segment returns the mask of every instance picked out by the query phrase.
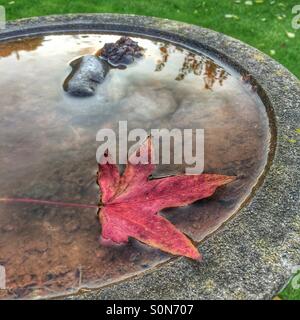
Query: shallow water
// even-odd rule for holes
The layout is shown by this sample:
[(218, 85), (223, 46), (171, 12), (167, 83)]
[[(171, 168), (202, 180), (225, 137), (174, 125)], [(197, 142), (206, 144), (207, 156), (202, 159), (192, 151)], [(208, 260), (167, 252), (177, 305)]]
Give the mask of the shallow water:
[[(217, 191), (214, 196), (183, 208), (165, 210), (162, 214), (195, 241), (200, 241), (215, 230), (235, 212), (250, 193), (266, 164), (270, 137), (268, 119), (264, 106), (254, 91), (229, 69), (202, 55), (197, 55), (172, 45), (134, 37), (145, 50), (145, 58), (124, 70), (111, 70), (94, 97), (81, 99), (68, 96), (62, 89), (62, 83), (70, 71), (69, 62), (79, 56), (96, 52), (104, 43), (117, 41), (119, 35), (54, 35), (0, 44), (0, 186), (0, 198), (29, 198), (97, 205), (99, 198), (98, 187), (95, 182), (97, 167), (95, 156), (97, 145), (95, 137), (100, 128), (117, 128), (119, 120), (128, 120), (128, 128), (200, 128), (205, 129), (205, 172), (238, 176), (237, 181)], [(66, 208), (24, 203), (0, 203), (0, 265), (5, 266), (7, 290), (0, 290), (0, 297), (25, 298), (54, 296), (77, 291), (80, 287), (95, 287), (128, 277), (168, 260), (171, 256), (131, 240), (127, 246), (104, 247), (99, 244), (100, 227), (96, 215), (96, 209)], [(184, 166), (175, 165), (158, 165), (155, 175), (159, 176), (183, 172)]]

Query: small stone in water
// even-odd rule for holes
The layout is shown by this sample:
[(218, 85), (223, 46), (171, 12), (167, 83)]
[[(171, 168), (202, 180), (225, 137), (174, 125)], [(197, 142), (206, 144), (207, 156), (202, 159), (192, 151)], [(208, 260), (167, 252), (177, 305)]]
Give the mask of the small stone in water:
[(108, 43), (94, 55), (87, 55), (75, 60), (70, 64), (73, 69), (69, 76), (66, 79), (63, 86), (65, 91), (74, 96), (86, 97), (94, 95), (97, 85), (103, 82), (106, 76), (109, 71), (110, 67), (115, 67), (121, 69), (126, 69), (126, 66), (134, 62), (135, 58), (140, 58), (143, 54), (143, 48), (139, 47), (137, 42), (134, 41), (128, 37), (123, 36), (115, 43)]
[(65, 91), (72, 95), (84, 97), (93, 95), (96, 89), (97, 85), (103, 82), (107, 73), (109, 70), (108, 64), (97, 57), (93, 55), (87, 55), (82, 57), (71, 62), (72, 71), (65, 81), (63, 86)]

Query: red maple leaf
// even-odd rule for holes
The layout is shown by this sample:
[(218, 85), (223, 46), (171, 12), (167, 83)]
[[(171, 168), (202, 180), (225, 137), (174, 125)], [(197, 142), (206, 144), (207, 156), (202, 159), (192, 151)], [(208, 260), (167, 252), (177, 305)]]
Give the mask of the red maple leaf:
[(142, 163), (136, 164), (131, 164), (134, 154), (130, 156), (128, 163), (122, 176), (121, 176), (117, 165), (111, 164), (111, 157), (107, 155), (106, 163), (99, 164), (98, 181), (102, 196), (101, 200), (102, 206), (100, 210), (100, 222), (102, 226), (102, 240), (119, 244), (127, 242), (130, 236), (146, 244), (172, 254), (185, 256), (194, 259), (200, 259), (200, 253), (188, 238), (166, 219), (157, 213), (165, 208), (184, 206), (201, 199), (211, 196), (218, 187), (233, 181), (236, 177), (213, 174), (187, 175), (180, 175), (157, 179), (148, 179), (155, 167), (149, 159), (153, 150), (151, 138), (148, 138), (138, 151)]
[[(185, 256), (194, 259), (200, 259), (200, 254), (188, 238), (168, 221), (157, 213), (165, 208), (184, 206), (201, 199), (211, 196), (218, 187), (233, 181), (236, 177), (213, 174), (185, 175), (172, 176), (159, 179), (148, 179), (155, 167), (149, 160), (153, 148), (151, 139), (147, 139), (137, 152), (142, 160), (140, 164), (133, 164), (131, 155), (123, 175), (121, 177), (117, 165), (111, 164), (109, 155), (105, 164), (100, 164), (97, 178), (101, 191), (100, 222), (102, 226), (102, 238), (104, 242), (127, 243), (129, 236), (151, 246), (172, 254)], [(37, 205), (52, 205), (64, 207), (71, 207), (99, 209), (99, 205), (80, 204), (56, 201), (25, 198), (0, 198), (0, 203), (29, 203)]]

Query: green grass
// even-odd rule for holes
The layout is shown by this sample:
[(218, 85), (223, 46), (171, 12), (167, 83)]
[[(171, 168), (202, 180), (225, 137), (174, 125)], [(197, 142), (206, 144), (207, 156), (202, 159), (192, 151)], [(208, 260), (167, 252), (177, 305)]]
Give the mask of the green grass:
[[(74, 13), (92, 13), (99, 12), (128, 13), (168, 18), (203, 26), (226, 34), (241, 40), (268, 54), (285, 66), (300, 79), (299, 51), (300, 45), (300, 31), (292, 29), (291, 25), (292, 17), (292, 7), (300, 2), (296, 0), (252, 0), (252, 5), (246, 5), (244, 0), (237, 1), (233, 0), (175, 0), (171, 1), (155, 0), (71, 0), (0, 0), (0, 5), (5, 5), (7, 12), (7, 16), (9, 20), (27, 17), (53, 14)], [(300, 300), (300, 289), (294, 290), (290, 284), (278, 295), (283, 299), (289, 299)]]
[[(54, 14), (73, 13), (106, 12), (129, 13), (174, 19), (210, 28), (224, 33), (239, 39), (253, 46), (270, 55), (285, 66), (299, 78), (300, 74), (299, 52), (300, 42), (300, 31), (291, 29), (292, 7), (300, 2), (296, 0), (252, 0), (252, 5), (246, 5), (244, 0), (172, 0), (168, 1), (158, 0), (66, 0), (0, 0), (0, 5), (6, 6), (8, 19), (15, 19), (34, 16)], [(289, 38), (286, 32), (292, 32), (296, 37)], [(233, 18), (225, 18), (225, 15), (233, 15)]]

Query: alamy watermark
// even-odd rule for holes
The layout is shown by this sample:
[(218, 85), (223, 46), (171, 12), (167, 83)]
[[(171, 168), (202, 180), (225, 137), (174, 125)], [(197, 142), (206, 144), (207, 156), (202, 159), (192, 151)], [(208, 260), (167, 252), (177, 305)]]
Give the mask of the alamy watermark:
[(0, 29), (5, 29), (6, 25), (6, 16), (5, 7), (0, 5)]
[(292, 20), (292, 28), (298, 30), (296, 29), (300, 29), (300, 3), (299, 5), (295, 5), (292, 9), (292, 14), (296, 14), (295, 15)]
[(0, 290), (2, 289), (6, 289), (6, 278), (5, 267), (1, 265), (0, 266)]
[[(204, 129), (179, 129), (175, 128), (171, 130), (165, 129), (151, 129), (148, 133), (146, 130), (139, 128), (128, 131), (127, 121), (119, 121), (118, 135), (114, 130), (108, 128), (100, 129), (96, 136), (96, 140), (102, 144), (97, 148), (96, 156), (97, 162), (103, 164), (108, 162), (112, 164), (127, 164), (128, 161), (133, 164), (149, 164), (182, 164), (186, 165), (185, 172), (188, 174), (201, 174), (204, 169)], [(149, 155), (149, 149), (145, 150), (146, 155), (142, 155), (136, 152), (147, 138), (151, 137), (153, 147)], [(128, 143), (136, 142), (128, 149)], [(110, 156), (108, 159), (106, 156), (107, 152)], [(128, 154), (131, 157), (128, 159)]]
[(292, 269), (292, 272), (294, 275), (291, 281), (291, 285), (294, 290), (299, 290), (300, 288), (300, 265), (296, 266), (295, 265)]

